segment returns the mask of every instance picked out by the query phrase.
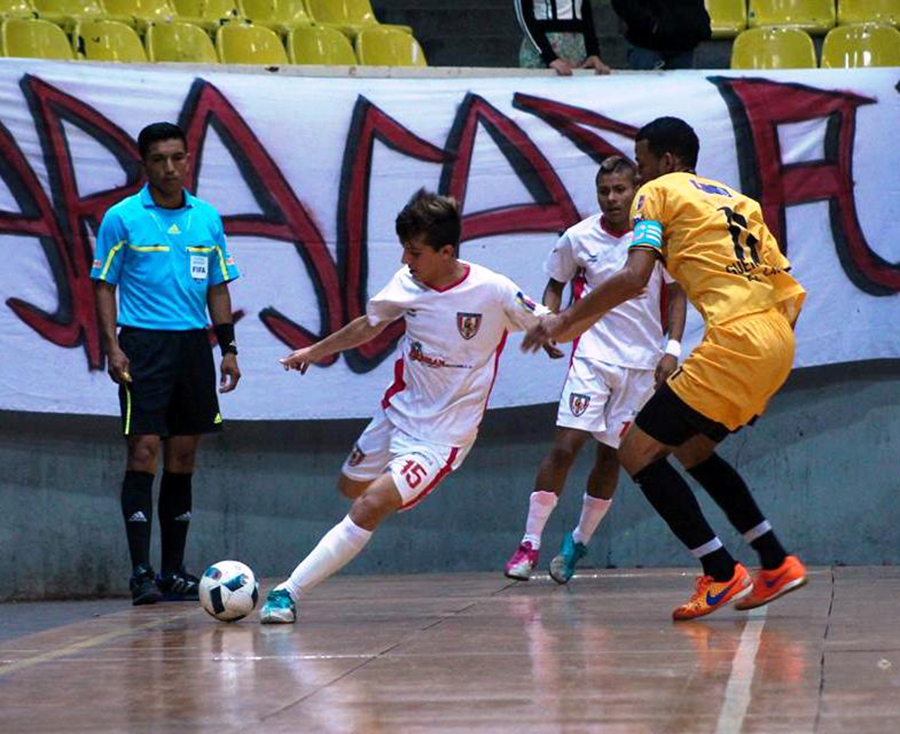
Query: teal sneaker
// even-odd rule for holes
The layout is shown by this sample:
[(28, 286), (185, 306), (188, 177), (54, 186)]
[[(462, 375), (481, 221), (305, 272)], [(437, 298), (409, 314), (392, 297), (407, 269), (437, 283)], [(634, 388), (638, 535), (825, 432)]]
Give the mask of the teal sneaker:
[(550, 564), (549, 573), (552, 579), (561, 585), (568, 582), (574, 574), (577, 564), (587, 554), (587, 548), (584, 544), (575, 542), (572, 533), (568, 532), (564, 537), (559, 554), (553, 558)]
[(295, 603), (286, 589), (269, 591), (265, 603), (260, 612), (260, 622), (263, 624), (276, 624), (281, 623), (288, 624), (296, 622), (296, 608)]

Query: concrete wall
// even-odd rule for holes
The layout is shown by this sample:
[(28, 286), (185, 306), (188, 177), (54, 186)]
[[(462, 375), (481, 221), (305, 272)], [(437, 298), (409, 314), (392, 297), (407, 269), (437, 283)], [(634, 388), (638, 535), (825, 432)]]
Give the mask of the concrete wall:
[[(757, 426), (726, 440), (721, 452), (740, 467), (785, 543), (812, 563), (882, 564), (900, 562), (900, 363), (883, 361), (797, 371)], [(115, 419), (0, 412), (0, 599), (124, 594), (130, 569), (118, 499), (124, 450)], [(364, 421), (234, 423), (202, 444), (195, 484), (195, 510), (187, 556), (188, 566), (196, 572), (214, 561), (233, 556), (250, 564), (262, 576), (282, 576), (346, 510), (346, 503), (332, 487), (341, 463)], [(477, 446), (463, 468), (417, 509), (388, 521), (346, 573), (499, 570), (519, 540), (535, 470), (552, 434), (555, 406), (490, 411)], [(691, 561), (628, 478), (622, 478), (615, 503), (592, 545), (587, 562), (599, 567), (690, 565)], [(562, 533), (576, 521), (582, 485), (592, 457), (587, 449), (572, 473), (568, 490), (547, 528), (544, 564), (553, 555)], [(732, 532), (722, 532), (723, 539), (747, 561), (753, 560)], [(728, 523), (714, 507), (708, 511), (714, 526), (724, 531)]]

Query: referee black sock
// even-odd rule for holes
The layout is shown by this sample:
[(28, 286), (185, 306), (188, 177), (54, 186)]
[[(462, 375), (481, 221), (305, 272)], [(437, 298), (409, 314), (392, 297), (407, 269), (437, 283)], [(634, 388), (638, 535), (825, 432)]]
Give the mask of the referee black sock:
[(707, 492), (726, 515), (732, 524), (759, 554), (761, 564), (764, 569), (771, 570), (781, 565), (786, 557), (786, 552), (760, 510), (743, 479), (734, 468), (714, 452), (707, 460), (687, 470)]
[(172, 473), (164, 471), (161, 483), (158, 504), (158, 508), (161, 531), (161, 573), (164, 574), (179, 570), (183, 564), (186, 541), (191, 517), (192, 501), (192, 473)]
[(695, 497), (687, 483), (665, 457), (652, 463), (634, 475), (633, 479), (639, 486), (648, 500), (682, 543), (692, 552), (705, 547), (711, 551), (698, 557), (706, 574), (718, 581), (727, 581), (734, 575), (735, 560), (717, 541), (717, 537), (707, 522)]
[(121, 494), (121, 503), (132, 565), (135, 569), (139, 565), (149, 566), (152, 513), (152, 489), (154, 474), (146, 472), (127, 470), (124, 477)]

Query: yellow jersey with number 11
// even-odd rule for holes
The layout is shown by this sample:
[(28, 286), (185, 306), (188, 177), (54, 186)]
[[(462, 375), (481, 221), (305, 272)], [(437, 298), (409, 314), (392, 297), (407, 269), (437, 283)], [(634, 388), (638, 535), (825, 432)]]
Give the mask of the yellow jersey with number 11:
[(631, 248), (650, 249), (662, 259), (669, 273), (684, 289), (689, 300), (702, 315), (707, 327), (718, 325), (738, 317), (778, 307), (791, 323), (795, 322), (806, 292), (788, 272), (790, 263), (780, 250), (777, 241), (765, 225), (760, 204), (721, 183), (685, 172), (664, 175), (642, 186), (635, 197), (632, 207), (634, 230)]

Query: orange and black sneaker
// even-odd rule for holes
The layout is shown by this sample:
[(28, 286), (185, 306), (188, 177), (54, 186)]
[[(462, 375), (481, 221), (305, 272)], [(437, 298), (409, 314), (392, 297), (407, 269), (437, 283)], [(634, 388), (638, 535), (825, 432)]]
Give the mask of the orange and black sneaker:
[(808, 581), (806, 568), (796, 556), (788, 555), (778, 568), (771, 570), (760, 569), (754, 575), (752, 592), (736, 604), (735, 608), (739, 610), (749, 610), (766, 604), (781, 596), (805, 585)]
[(736, 563), (732, 578), (724, 582), (717, 582), (710, 576), (702, 576), (698, 577), (694, 594), (687, 603), (676, 608), (673, 612), (673, 619), (677, 621), (693, 619), (709, 614), (727, 604), (740, 599), (752, 592), (753, 588), (753, 582), (747, 569), (741, 563)]

